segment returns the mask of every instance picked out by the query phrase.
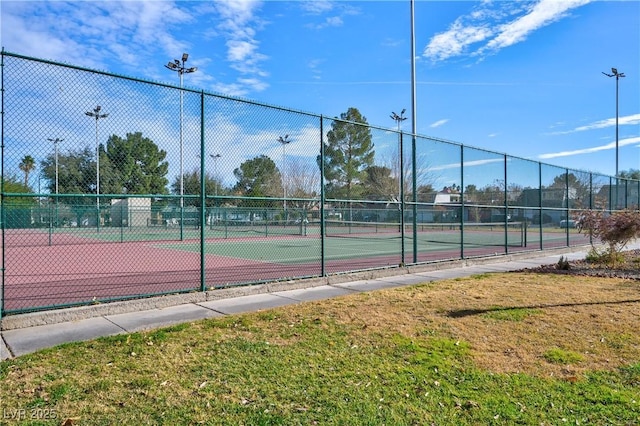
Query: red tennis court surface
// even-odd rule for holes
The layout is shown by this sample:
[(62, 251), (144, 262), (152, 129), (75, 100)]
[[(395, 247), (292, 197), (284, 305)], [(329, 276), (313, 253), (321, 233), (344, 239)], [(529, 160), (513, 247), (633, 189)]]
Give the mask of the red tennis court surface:
[[(87, 239), (67, 235), (55, 245), (18, 244), (9, 242), (5, 245), (4, 308), (6, 312), (29, 310), (51, 307), (179, 292), (200, 290), (200, 253), (161, 247), (161, 242), (129, 242), (121, 243), (92, 241), (88, 244)], [(315, 262), (293, 264), (261, 261), (207, 254), (205, 258), (205, 283), (207, 288), (321, 275), (320, 259)], [(382, 265), (396, 265), (400, 263), (399, 256), (380, 256), (373, 258), (339, 260), (328, 262), (326, 266), (328, 273), (370, 268)], [(194, 245), (192, 240), (183, 243)]]
[[(66, 234), (55, 234), (55, 245), (48, 245), (49, 237), (47, 233), (29, 234), (27, 242), (24, 234), (7, 232), (5, 236), (4, 269), (4, 311), (8, 313), (162, 294), (201, 290), (201, 261), (199, 252), (162, 247), (160, 241), (130, 242), (107, 242)], [(205, 287), (209, 289), (224, 286), (316, 276), (322, 275), (321, 260), (303, 263), (289, 263), (274, 261), (262, 261), (208, 254), (204, 258)], [(329, 274), (374, 268), (398, 266), (402, 261), (400, 253), (393, 255), (361, 257), (325, 261), (325, 273)], [(442, 250), (418, 252), (418, 263), (460, 258), (460, 249), (443, 248)], [(475, 247), (465, 251), (465, 257), (491, 255), (497, 252), (504, 255), (504, 248), (488, 247)], [(410, 263), (412, 259), (411, 245), (407, 244), (405, 260)], [(516, 247), (508, 251), (536, 250), (537, 248)], [(562, 243), (556, 242), (544, 248), (561, 247)], [(250, 237), (243, 241), (256, 241)], [(194, 245), (192, 240), (183, 243)], [(219, 240), (220, 245), (229, 240)]]

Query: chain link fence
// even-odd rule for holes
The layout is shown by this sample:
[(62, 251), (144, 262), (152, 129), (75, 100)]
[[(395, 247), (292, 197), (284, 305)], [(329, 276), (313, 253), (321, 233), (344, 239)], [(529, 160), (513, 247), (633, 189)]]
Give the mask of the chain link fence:
[(444, 141), (368, 125), (357, 109), (351, 108), (340, 117), (329, 118), (167, 84), (160, 84), (2, 52), (2, 186), (1, 190), (2, 272), (0, 315), (181, 292), (204, 291), (230, 286), (296, 279), (411, 264), (587, 244), (589, 239), (575, 230), (574, 213), (585, 208), (638, 208), (640, 182), (558, 167)]

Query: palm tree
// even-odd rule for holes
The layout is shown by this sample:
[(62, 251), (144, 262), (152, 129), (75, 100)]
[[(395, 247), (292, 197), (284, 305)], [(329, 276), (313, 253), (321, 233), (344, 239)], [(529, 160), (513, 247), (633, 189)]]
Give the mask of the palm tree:
[(29, 155), (25, 155), (27, 156), (24, 156), (19, 165), (19, 169), (24, 172), (25, 176), (24, 184), (26, 188), (27, 186), (28, 188), (28, 180), (30, 172), (36, 168), (35, 161), (33, 157)]

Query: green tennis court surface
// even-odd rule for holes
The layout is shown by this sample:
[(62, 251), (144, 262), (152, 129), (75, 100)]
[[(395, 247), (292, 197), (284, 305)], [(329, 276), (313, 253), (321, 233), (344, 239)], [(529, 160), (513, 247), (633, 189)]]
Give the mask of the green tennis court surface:
[[(272, 239), (263, 234), (264, 238), (210, 239), (205, 242), (203, 249), (205, 254), (287, 264), (315, 262), (320, 258), (322, 246), (319, 227), (306, 226), (301, 233), (288, 236), (282, 232), (274, 233)], [(347, 222), (333, 223), (327, 222), (325, 229), (325, 259), (334, 260), (390, 256), (398, 256), (401, 251), (402, 237), (399, 224), (363, 222)], [(505, 246), (505, 238), (510, 246), (523, 247), (526, 240), (533, 242), (540, 238), (537, 234), (525, 236), (523, 225), (518, 223), (511, 226), (484, 224), (464, 227), (464, 238), (459, 224), (430, 224), (420, 225), (416, 230), (418, 250), (422, 252), (450, 250), (456, 250), (463, 244), (468, 247), (488, 247)], [(198, 241), (163, 244), (158, 246), (169, 249), (198, 252), (202, 249)], [(411, 227), (405, 227), (405, 249), (409, 251), (413, 244), (413, 231)], [(563, 234), (558, 234), (558, 238), (563, 238)]]
[[(321, 258), (321, 240), (317, 237), (270, 240), (240, 241), (230, 241), (222, 240), (205, 242), (204, 253), (209, 254), (260, 261), (290, 264), (316, 262)], [(326, 254), (325, 258), (329, 260), (398, 255), (400, 251), (400, 240), (380, 240), (375, 244), (365, 244), (361, 241), (355, 239), (338, 241), (334, 239), (326, 239), (325, 244)], [(200, 251), (200, 243), (178, 243), (174, 244), (163, 244), (159, 247), (177, 250)]]
[[(314, 262), (321, 258), (322, 246), (320, 223), (230, 223), (217, 223), (202, 230), (195, 227), (149, 227), (101, 228), (98, 232), (95, 228), (57, 229), (52, 235), (69, 235), (86, 241), (123, 242), (159, 242), (155, 247), (198, 253), (202, 250), (207, 254), (272, 263), (293, 264)], [(462, 246), (469, 248), (524, 247), (538, 245), (541, 237), (545, 241), (566, 240), (566, 230), (548, 229), (541, 236), (539, 227), (527, 227), (521, 222), (507, 223), (466, 223), (462, 226), (458, 223), (422, 223), (416, 225), (415, 234), (418, 253), (457, 250)], [(327, 260), (331, 260), (399, 256), (402, 249), (401, 225), (397, 223), (377, 222), (325, 221), (324, 253)], [(404, 233), (405, 251), (412, 251), (414, 230), (411, 224), (405, 224)], [(205, 238), (203, 249), (199, 242), (203, 233)]]

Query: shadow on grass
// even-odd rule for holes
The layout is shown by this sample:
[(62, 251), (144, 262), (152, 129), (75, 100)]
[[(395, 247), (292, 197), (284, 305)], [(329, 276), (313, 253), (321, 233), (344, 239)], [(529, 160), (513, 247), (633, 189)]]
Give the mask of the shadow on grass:
[(506, 312), (515, 310), (530, 309), (540, 309), (561, 307), (584, 306), (613, 305), (640, 303), (640, 299), (635, 299), (633, 300), (609, 301), (595, 302), (573, 303), (551, 304), (545, 304), (525, 306), (499, 307), (495, 307), (483, 309), (466, 309), (447, 311), (446, 316), (450, 318), (460, 318), (469, 316), (480, 315), (492, 312)]

